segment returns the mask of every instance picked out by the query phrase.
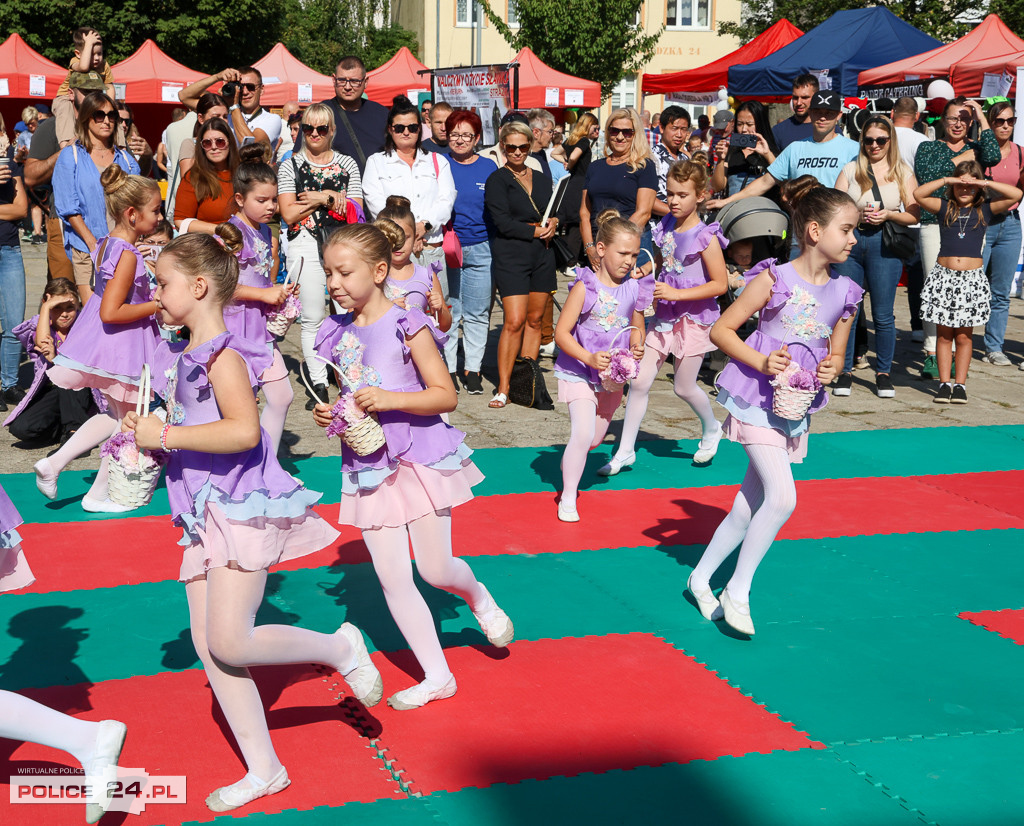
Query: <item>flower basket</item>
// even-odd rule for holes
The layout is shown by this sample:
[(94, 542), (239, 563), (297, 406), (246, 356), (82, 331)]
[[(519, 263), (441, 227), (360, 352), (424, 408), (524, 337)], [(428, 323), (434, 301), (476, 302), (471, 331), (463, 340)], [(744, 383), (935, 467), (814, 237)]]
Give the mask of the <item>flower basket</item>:
[(785, 370), (770, 381), (774, 389), (772, 403), (774, 415), (787, 420), (796, 421), (803, 419), (822, 386), (815, 373), (798, 365), (795, 361), (791, 361)]
[[(622, 348), (614, 347), (609, 349), (610, 361), (608, 366), (598, 373), (605, 391), (613, 392), (621, 389), (625, 383), (636, 378), (639, 373), (639, 364), (629, 348)], [(631, 326), (623, 329), (616, 336), (613, 343), (624, 333), (636, 328)]]
[(348, 395), (337, 402), (332, 409), (333, 422), (328, 427), (326, 433), (328, 437), (339, 435), (345, 443), (360, 456), (370, 455), (385, 445), (384, 431), (377, 418), (372, 414), (368, 414), (356, 405), (352, 397)]
[[(302, 305), (296, 290), (302, 270), (302, 264), (300, 259), (299, 269), (296, 275), (293, 291), (286, 298), (283, 304), (279, 308), (266, 312), (267, 328), (270, 333), (279, 338), (285, 336), (292, 325), (301, 315)], [(290, 274), (286, 278), (284, 285), (287, 289), (289, 283)]]
[[(103, 446), (101, 455), (110, 457), (108, 483), (109, 497), (112, 502), (126, 507), (135, 508), (148, 504), (159, 481), (161, 469), (166, 462), (167, 454), (163, 451), (154, 451), (138, 448), (133, 432), (124, 432), (113, 435)], [(150, 392), (150, 373), (148, 365), (144, 365), (136, 411), (139, 416), (148, 416)]]

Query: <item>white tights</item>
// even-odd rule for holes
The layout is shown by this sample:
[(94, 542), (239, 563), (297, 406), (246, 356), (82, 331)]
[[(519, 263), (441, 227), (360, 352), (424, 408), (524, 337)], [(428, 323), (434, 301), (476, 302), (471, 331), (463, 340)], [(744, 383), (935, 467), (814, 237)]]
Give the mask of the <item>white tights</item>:
[(730, 598), (742, 603), (748, 602), (751, 583), (758, 566), (796, 506), (796, 490), (788, 454), (784, 448), (757, 444), (744, 446), (749, 458), (748, 470), (730, 511), (720, 525), (692, 574), (691, 581), (696, 588), (708, 588), (710, 578), (739, 545), (740, 551), (734, 572), (727, 584)]
[(247, 666), (298, 663), (322, 663), (345, 673), (354, 668), (356, 656), (351, 644), (341, 634), (324, 634), (292, 626), (278, 625), (255, 626), (255, 617), (263, 598), (267, 571), (250, 572), (224, 567), (210, 569), (205, 580), (196, 580), (186, 584), (192, 639), (214, 693), (237, 743), (250, 774), (268, 781), (280, 771), (281, 764), (273, 748), (260, 695), (248, 671)]
[(265, 403), (260, 418), (261, 427), (266, 431), (270, 440), (273, 454), (277, 454), (285, 425), (288, 409), (294, 397), (294, 392), (280, 351), (275, 346), (273, 363), (261, 377)]
[[(134, 409), (134, 403), (119, 402), (107, 396), (108, 412), (93, 416), (81, 425), (68, 441), (47, 459), (56, 477), (60, 474), (70, 462), (101, 444), (120, 430), (121, 422), (127, 412)], [(108, 498), (108, 457), (101, 457), (96, 477), (87, 495), (91, 498), (102, 501)]]
[(599, 414), (598, 409), (594, 402), (584, 399), (578, 399), (568, 403), (571, 432), (561, 460), (562, 482), (561, 502), (564, 508), (570, 510), (574, 509), (578, 494), (578, 488), (585, 466), (588, 453), (603, 441), (609, 427), (614, 408), (607, 413), (607, 418)]
[(49, 708), (35, 701), (12, 692), (0, 690), (0, 737), (19, 741), (36, 743), (68, 752), (82, 765), (92, 758), (99, 729), (99, 723), (77, 719)]
[(424, 672), (425, 679), (439, 685), (446, 683), (452, 675), (444, 656), (429, 607), (414, 582), (409, 551), (410, 540), (420, 576), (429, 584), (454, 594), (467, 602), (471, 609), (478, 610), (485, 607), (486, 591), (476, 579), (470, 566), (452, 554), (450, 508), (419, 518), (402, 527), (384, 527), (362, 532), (391, 614), (406, 641)]
[[(630, 384), (620, 441), (615, 453), (616, 458), (625, 459), (633, 454), (638, 433), (648, 406), (650, 390), (667, 356), (648, 346), (641, 361), (639, 375)], [(716, 431), (719, 426), (714, 416), (708, 395), (697, 385), (697, 378), (704, 355), (676, 358), (673, 387), (677, 396), (688, 404), (701, 421), (703, 436)]]

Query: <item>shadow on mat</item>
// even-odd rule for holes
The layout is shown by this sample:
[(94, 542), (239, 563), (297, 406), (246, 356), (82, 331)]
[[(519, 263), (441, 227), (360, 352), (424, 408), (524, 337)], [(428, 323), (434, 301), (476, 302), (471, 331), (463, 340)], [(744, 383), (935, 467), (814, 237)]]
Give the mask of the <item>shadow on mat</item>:
[(644, 535), (656, 541), (659, 545), (672, 546), (709, 542), (715, 531), (728, 512), (720, 507), (708, 505), (691, 499), (675, 499), (672, 504), (678, 506), (682, 512), (681, 516), (659, 517), (657, 525), (646, 528), (642, 531)]

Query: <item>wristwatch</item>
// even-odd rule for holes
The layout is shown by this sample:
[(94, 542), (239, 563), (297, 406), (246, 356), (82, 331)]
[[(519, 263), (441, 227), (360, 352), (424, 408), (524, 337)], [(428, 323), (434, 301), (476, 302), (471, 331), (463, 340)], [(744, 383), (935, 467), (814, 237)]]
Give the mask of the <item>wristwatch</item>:
[(238, 104), (233, 104), (233, 105), (229, 107), (229, 113), (240, 108)]

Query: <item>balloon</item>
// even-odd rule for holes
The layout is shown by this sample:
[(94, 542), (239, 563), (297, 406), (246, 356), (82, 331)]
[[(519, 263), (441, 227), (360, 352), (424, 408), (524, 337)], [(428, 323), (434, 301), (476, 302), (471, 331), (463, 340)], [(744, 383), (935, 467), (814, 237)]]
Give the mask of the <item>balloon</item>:
[(717, 104), (717, 111), (728, 111), (730, 108), (728, 100), (720, 100)]
[(727, 90), (724, 88), (720, 88), (718, 92), (718, 97), (719, 101), (728, 101), (729, 97)]
[(729, 103), (730, 108), (734, 108), (736, 105), (736, 101), (734, 97), (730, 95), (727, 99), (728, 105)]
[(955, 92), (953, 87), (948, 81), (942, 80), (935, 80), (927, 86), (927, 98), (943, 98), (949, 100), (955, 98)]

